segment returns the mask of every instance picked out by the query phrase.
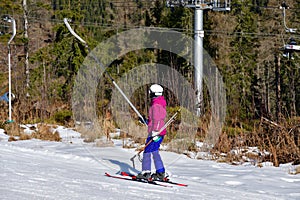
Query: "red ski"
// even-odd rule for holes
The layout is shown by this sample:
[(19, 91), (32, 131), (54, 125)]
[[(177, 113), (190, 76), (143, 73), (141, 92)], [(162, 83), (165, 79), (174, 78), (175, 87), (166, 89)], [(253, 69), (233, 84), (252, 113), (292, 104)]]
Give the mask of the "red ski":
[(129, 176), (126, 176), (129, 178), (127, 178), (122, 175), (118, 176), (120, 175), (112, 175), (106, 172), (105, 175), (108, 177), (119, 179), (125, 180), (138, 182), (142, 183), (146, 183), (159, 186), (167, 187), (171, 187), (173, 186), (163, 184), (153, 181), (149, 181), (137, 179), (133, 177)]
[[(165, 179), (160, 181), (161, 180), (155, 180), (150, 182), (162, 182), (172, 184), (174, 185), (187, 187), (188, 186), (187, 184), (179, 183), (171, 181), (166, 177)], [(136, 175), (131, 174), (127, 172), (121, 172), (121, 175), (124, 176), (131, 177), (132, 179), (136, 179)]]

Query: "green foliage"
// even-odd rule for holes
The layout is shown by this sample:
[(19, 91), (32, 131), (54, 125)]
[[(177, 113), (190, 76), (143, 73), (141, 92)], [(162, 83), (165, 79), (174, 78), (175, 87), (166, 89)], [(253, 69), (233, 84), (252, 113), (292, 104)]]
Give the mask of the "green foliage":
[[(177, 106), (175, 107), (167, 107), (167, 111), (168, 115), (169, 118), (173, 116), (179, 109), (184, 110), (184, 112), (187, 112), (185, 108), (181, 108)], [(179, 110), (178, 114), (177, 114), (175, 119), (177, 120), (175, 121), (180, 121), (181, 119), (181, 113)]]
[(253, 93), (251, 90), (254, 71), (256, 64), (257, 51), (256, 49), (259, 45), (258, 39), (252, 36), (243, 33), (248, 33), (257, 32), (257, 23), (255, 15), (247, 5), (251, 2), (249, 1), (244, 1), (238, 6), (233, 8), (233, 12), (237, 15), (237, 25), (234, 30), (237, 33), (231, 42), (233, 49), (230, 54), (230, 58), (232, 62), (232, 66), (230, 70), (226, 75), (229, 79), (226, 85), (227, 87), (227, 94), (231, 100), (230, 100), (232, 104), (228, 104), (231, 106), (230, 110), (234, 111), (238, 111), (238, 113), (230, 113), (234, 115), (231, 117), (239, 117), (240, 120), (252, 119), (254, 115), (254, 111), (252, 106), (251, 97)]
[[(10, 15), (15, 12), (20, 12), (21, 10), (21, 5), (18, 0), (9, 1), (5, 0), (0, 0), (0, 11), (1, 15), (3, 14), (10, 14)], [(1, 17), (3, 16), (0, 16), (0, 18)]]
[(56, 112), (53, 117), (56, 122), (61, 124), (65, 124), (65, 123), (70, 121), (72, 118), (72, 112), (69, 110), (61, 110), (57, 112)]
[(165, 6), (164, 5), (161, 1), (155, 1), (155, 6), (152, 8), (150, 10), (151, 18), (149, 15), (148, 21), (149, 25), (153, 25), (158, 26), (162, 23)]
[[(59, 96), (63, 100), (70, 100), (71, 92), (73, 85), (74, 78), (83, 61), (87, 54), (85, 46), (74, 38), (63, 24), (61, 24), (55, 27), (56, 33), (55, 38), (55, 42), (50, 46), (46, 47), (42, 50), (36, 53), (31, 59), (34, 63), (34, 61), (43, 62), (42, 66), (36, 69), (36, 76), (33, 75), (32, 79), (41, 80), (38, 76), (38, 74), (41, 74), (41, 70), (44, 70), (45, 62), (49, 64), (46, 68), (49, 73), (56, 76), (59, 81), (53, 81), (53, 84), (48, 87), (51, 90), (47, 93), (51, 96)], [(75, 29), (81, 35), (81, 29), (76, 29), (76, 26)], [(61, 15), (66, 15), (67, 12), (60, 12)], [(51, 91), (55, 91), (55, 95)], [(78, 18), (79, 16), (73, 13)]]

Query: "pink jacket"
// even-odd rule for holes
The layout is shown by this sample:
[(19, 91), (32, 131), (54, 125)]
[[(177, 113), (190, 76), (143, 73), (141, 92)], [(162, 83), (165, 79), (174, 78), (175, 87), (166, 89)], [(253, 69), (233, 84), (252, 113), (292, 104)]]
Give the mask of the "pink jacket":
[[(163, 96), (158, 96), (160, 97), (153, 98), (151, 102), (151, 105), (149, 110), (148, 127), (148, 131), (149, 135), (152, 131), (158, 131), (163, 127), (165, 123), (164, 120), (166, 116), (166, 101)], [(166, 129), (165, 129), (159, 134), (163, 136), (166, 135)]]

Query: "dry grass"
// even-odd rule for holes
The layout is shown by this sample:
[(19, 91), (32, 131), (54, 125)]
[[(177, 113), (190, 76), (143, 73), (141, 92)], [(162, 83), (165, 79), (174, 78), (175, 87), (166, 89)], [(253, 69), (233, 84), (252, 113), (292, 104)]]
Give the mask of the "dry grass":
[(30, 128), (32, 130), (32, 134), (28, 134), (24, 133), (24, 129), (19, 127), (17, 124), (18, 123), (12, 123), (5, 126), (5, 130), (9, 136), (10, 136), (9, 141), (26, 140), (32, 139), (33, 138), (42, 140), (55, 141), (61, 141), (61, 139), (59, 133), (55, 131), (56, 126), (45, 124), (41, 123), (36, 126), (38, 127), (34, 127), (34, 126)]
[(300, 166), (295, 166), (289, 170), (289, 174), (294, 175), (300, 174)]
[(34, 138), (42, 140), (55, 141), (61, 141), (61, 139), (59, 133), (56, 131), (54, 131), (55, 126), (53, 126), (45, 124), (38, 124), (37, 129), (37, 131), (31, 134), (31, 137)]
[[(275, 167), (280, 165), (280, 164), (292, 162), (296, 160), (300, 159), (300, 145), (299, 141), (300, 131), (300, 120), (292, 120), (292, 123), (287, 123), (287, 122), (279, 124), (264, 118), (262, 118), (261, 121), (254, 126), (253, 131), (249, 131), (243, 130), (238, 127), (237, 132), (225, 132), (232, 129), (223, 129), (225, 130), (219, 138), (218, 142), (214, 148), (213, 153), (220, 157), (221, 153), (226, 153), (226, 162), (246, 162), (242, 157), (247, 157), (248, 159), (257, 161), (256, 164), (260, 162), (264, 162), (268, 161), (273, 163)], [(264, 155), (260, 154), (258, 155), (246, 154), (242, 151), (233, 154), (231, 150), (238, 149), (245, 149), (248, 147), (258, 147), (261, 152), (264, 151), (270, 152), (270, 155), (266, 154)]]
[(297, 168), (296, 166), (296, 170), (295, 174), (300, 174), (300, 166), (298, 166)]
[(114, 143), (110, 140), (105, 139), (107, 138), (102, 138), (94, 140), (96, 141), (96, 144), (94, 144), (98, 147), (110, 147), (114, 146)]
[(76, 131), (80, 132), (81, 133), (81, 137), (84, 138), (84, 142), (93, 142), (97, 139), (104, 135), (103, 130), (103, 129), (99, 123), (99, 121), (97, 120), (90, 122), (81, 122), (80, 124), (76, 124)]

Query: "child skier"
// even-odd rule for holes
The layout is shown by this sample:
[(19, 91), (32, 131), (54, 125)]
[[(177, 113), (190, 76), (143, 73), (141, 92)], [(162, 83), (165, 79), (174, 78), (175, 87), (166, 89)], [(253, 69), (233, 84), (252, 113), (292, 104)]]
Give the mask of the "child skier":
[[(166, 116), (166, 101), (163, 95), (162, 97), (163, 91), (163, 87), (157, 84), (155, 84), (150, 86), (149, 92), (151, 100), (151, 105), (149, 110), (148, 127), (148, 136), (146, 142), (147, 145), (149, 141), (151, 141), (148, 146), (144, 149), (142, 164), (142, 172), (137, 175), (137, 179), (143, 179), (150, 180), (148, 179), (159, 180), (163, 180), (165, 177), (165, 169), (161, 157), (159, 153), (159, 148), (161, 143), (163, 139), (166, 134), (166, 129), (159, 133), (159, 131), (164, 125), (164, 120)], [(151, 175), (151, 156), (153, 156), (154, 164), (157, 172)]]

